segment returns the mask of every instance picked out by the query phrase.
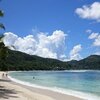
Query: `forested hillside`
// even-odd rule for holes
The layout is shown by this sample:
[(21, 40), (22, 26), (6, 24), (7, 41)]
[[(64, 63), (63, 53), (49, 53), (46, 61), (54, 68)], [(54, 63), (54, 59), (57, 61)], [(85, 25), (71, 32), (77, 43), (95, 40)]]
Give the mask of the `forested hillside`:
[(34, 55), (30, 55), (17, 51), (8, 50), (8, 55), (5, 62), (6, 67), (5, 69), (2, 65), (2, 60), (0, 60), (0, 70), (64, 70), (79, 69), (77, 70), (82, 69), (92, 69), (97, 70), (95, 69), (100, 69), (100, 56), (94, 55), (88, 57), (79, 61), (74, 60), (67, 62), (60, 61), (55, 59), (45, 58), (39, 57)]
[[(8, 56), (5, 62), (8, 70), (64, 70), (68, 68), (69, 67), (71, 66), (66, 63), (55, 59), (43, 58), (33, 55), (30, 55), (17, 51), (8, 50)], [(0, 70), (4, 70), (2, 67), (1, 61), (2, 62), (1, 60), (0, 62), (0, 66), (1, 64), (0, 69)]]

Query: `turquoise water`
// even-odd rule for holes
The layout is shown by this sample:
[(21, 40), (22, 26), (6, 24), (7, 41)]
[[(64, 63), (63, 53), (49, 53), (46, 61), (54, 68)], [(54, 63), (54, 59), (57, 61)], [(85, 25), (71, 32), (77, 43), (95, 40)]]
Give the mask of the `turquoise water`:
[(69, 90), (80, 91), (78, 92), (88, 93), (98, 96), (100, 96), (100, 71), (86, 71), (82, 72), (78, 71), (79, 72), (75, 71), (71, 72), (72, 71), (64, 71), (58, 72), (60, 71), (56, 72), (58, 71), (54, 72), (56, 71), (32, 71), (28, 72), (29, 71), (25, 72), (11, 72), (10, 75), (12, 77), (22, 81), (28, 82), (34, 84), (40, 85), (41, 86), (52, 87), (56, 87), (67, 90), (67, 89)]

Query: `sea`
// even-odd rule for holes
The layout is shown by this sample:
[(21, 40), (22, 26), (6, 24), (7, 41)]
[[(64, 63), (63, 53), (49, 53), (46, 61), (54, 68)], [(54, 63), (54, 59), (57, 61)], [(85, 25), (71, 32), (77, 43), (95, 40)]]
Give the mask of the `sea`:
[(12, 80), (18, 83), (29, 86), (39, 88), (46, 89), (52, 91), (59, 92), (65, 94), (76, 96), (82, 98), (86, 100), (100, 100), (100, 71), (98, 70), (95, 71), (91, 70), (92, 71), (88, 70), (89, 71), (85, 70), (69, 70), (71, 71), (66, 70), (64, 71), (21, 71), (9, 72), (9, 76), (8, 77)]

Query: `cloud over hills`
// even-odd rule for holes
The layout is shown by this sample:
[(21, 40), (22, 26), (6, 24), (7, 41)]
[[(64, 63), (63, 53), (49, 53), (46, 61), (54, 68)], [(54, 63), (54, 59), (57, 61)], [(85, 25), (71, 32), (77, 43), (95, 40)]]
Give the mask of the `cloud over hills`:
[(81, 44), (75, 45), (70, 51), (68, 55), (66, 55), (66, 50), (65, 52), (67, 46), (65, 42), (67, 36), (68, 35), (64, 33), (64, 32), (60, 30), (58, 30), (54, 31), (51, 35), (48, 35), (42, 32), (38, 33), (36, 36), (32, 35), (29, 35), (24, 37), (20, 37), (17, 35), (11, 32), (8, 32), (4, 33), (5, 37), (4, 36), (4, 41), (5, 45), (11, 47), (9, 48), (17, 51), (19, 51), (32, 55), (36, 55), (47, 58), (52, 58), (66, 61), (73, 60), (80, 60), (82, 58), (80, 54), (80, 52), (82, 49), (82, 48)]
[(81, 55), (79, 53), (82, 49), (82, 48), (81, 44), (77, 44), (79, 45), (74, 46), (72, 50), (70, 52), (70, 60), (78, 60), (82, 59)]
[(40, 32), (37, 36), (31, 35), (27, 35), (29, 36), (23, 37), (24, 38), (18, 36), (13, 33), (9, 32), (4, 33), (5, 36), (4, 41), (5, 45), (11, 47), (12, 50), (12, 47), (10, 46), (14, 46), (17, 51), (19, 51), (27, 53), (31, 55), (37, 55), (43, 57), (48, 58), (63, 59), (61, 58), (65, 57), (65, 53), (64, 55), (66, 47), (65, 45), (65, 41), (67, 34), (66, 35), (63, 31), (59, 30), (54, 31), (51, 35), (45, 35), (47, 34)]

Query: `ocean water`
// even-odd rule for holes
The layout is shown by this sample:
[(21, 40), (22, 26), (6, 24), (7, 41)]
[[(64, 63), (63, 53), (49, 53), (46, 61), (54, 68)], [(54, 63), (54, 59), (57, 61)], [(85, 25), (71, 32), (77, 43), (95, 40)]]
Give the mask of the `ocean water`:
[(42, 87), (46, 87), (52, 90), (56, 90), (66, 94), (71, 94), (73, 95), (82, 97), (88, 100), (100, 100), (100, 71), (26, 71), (22, 72), (10, 72), (9, 74), (10, 78), (15, 79), (18, 81), (19, 79), (20, 81), (19, 80), (20, 84), (23, 80), (24, 83), (29, 83), (25, 85), (27, 85), (32, 84), (29, 86), (33, 86), (33, 85)]

